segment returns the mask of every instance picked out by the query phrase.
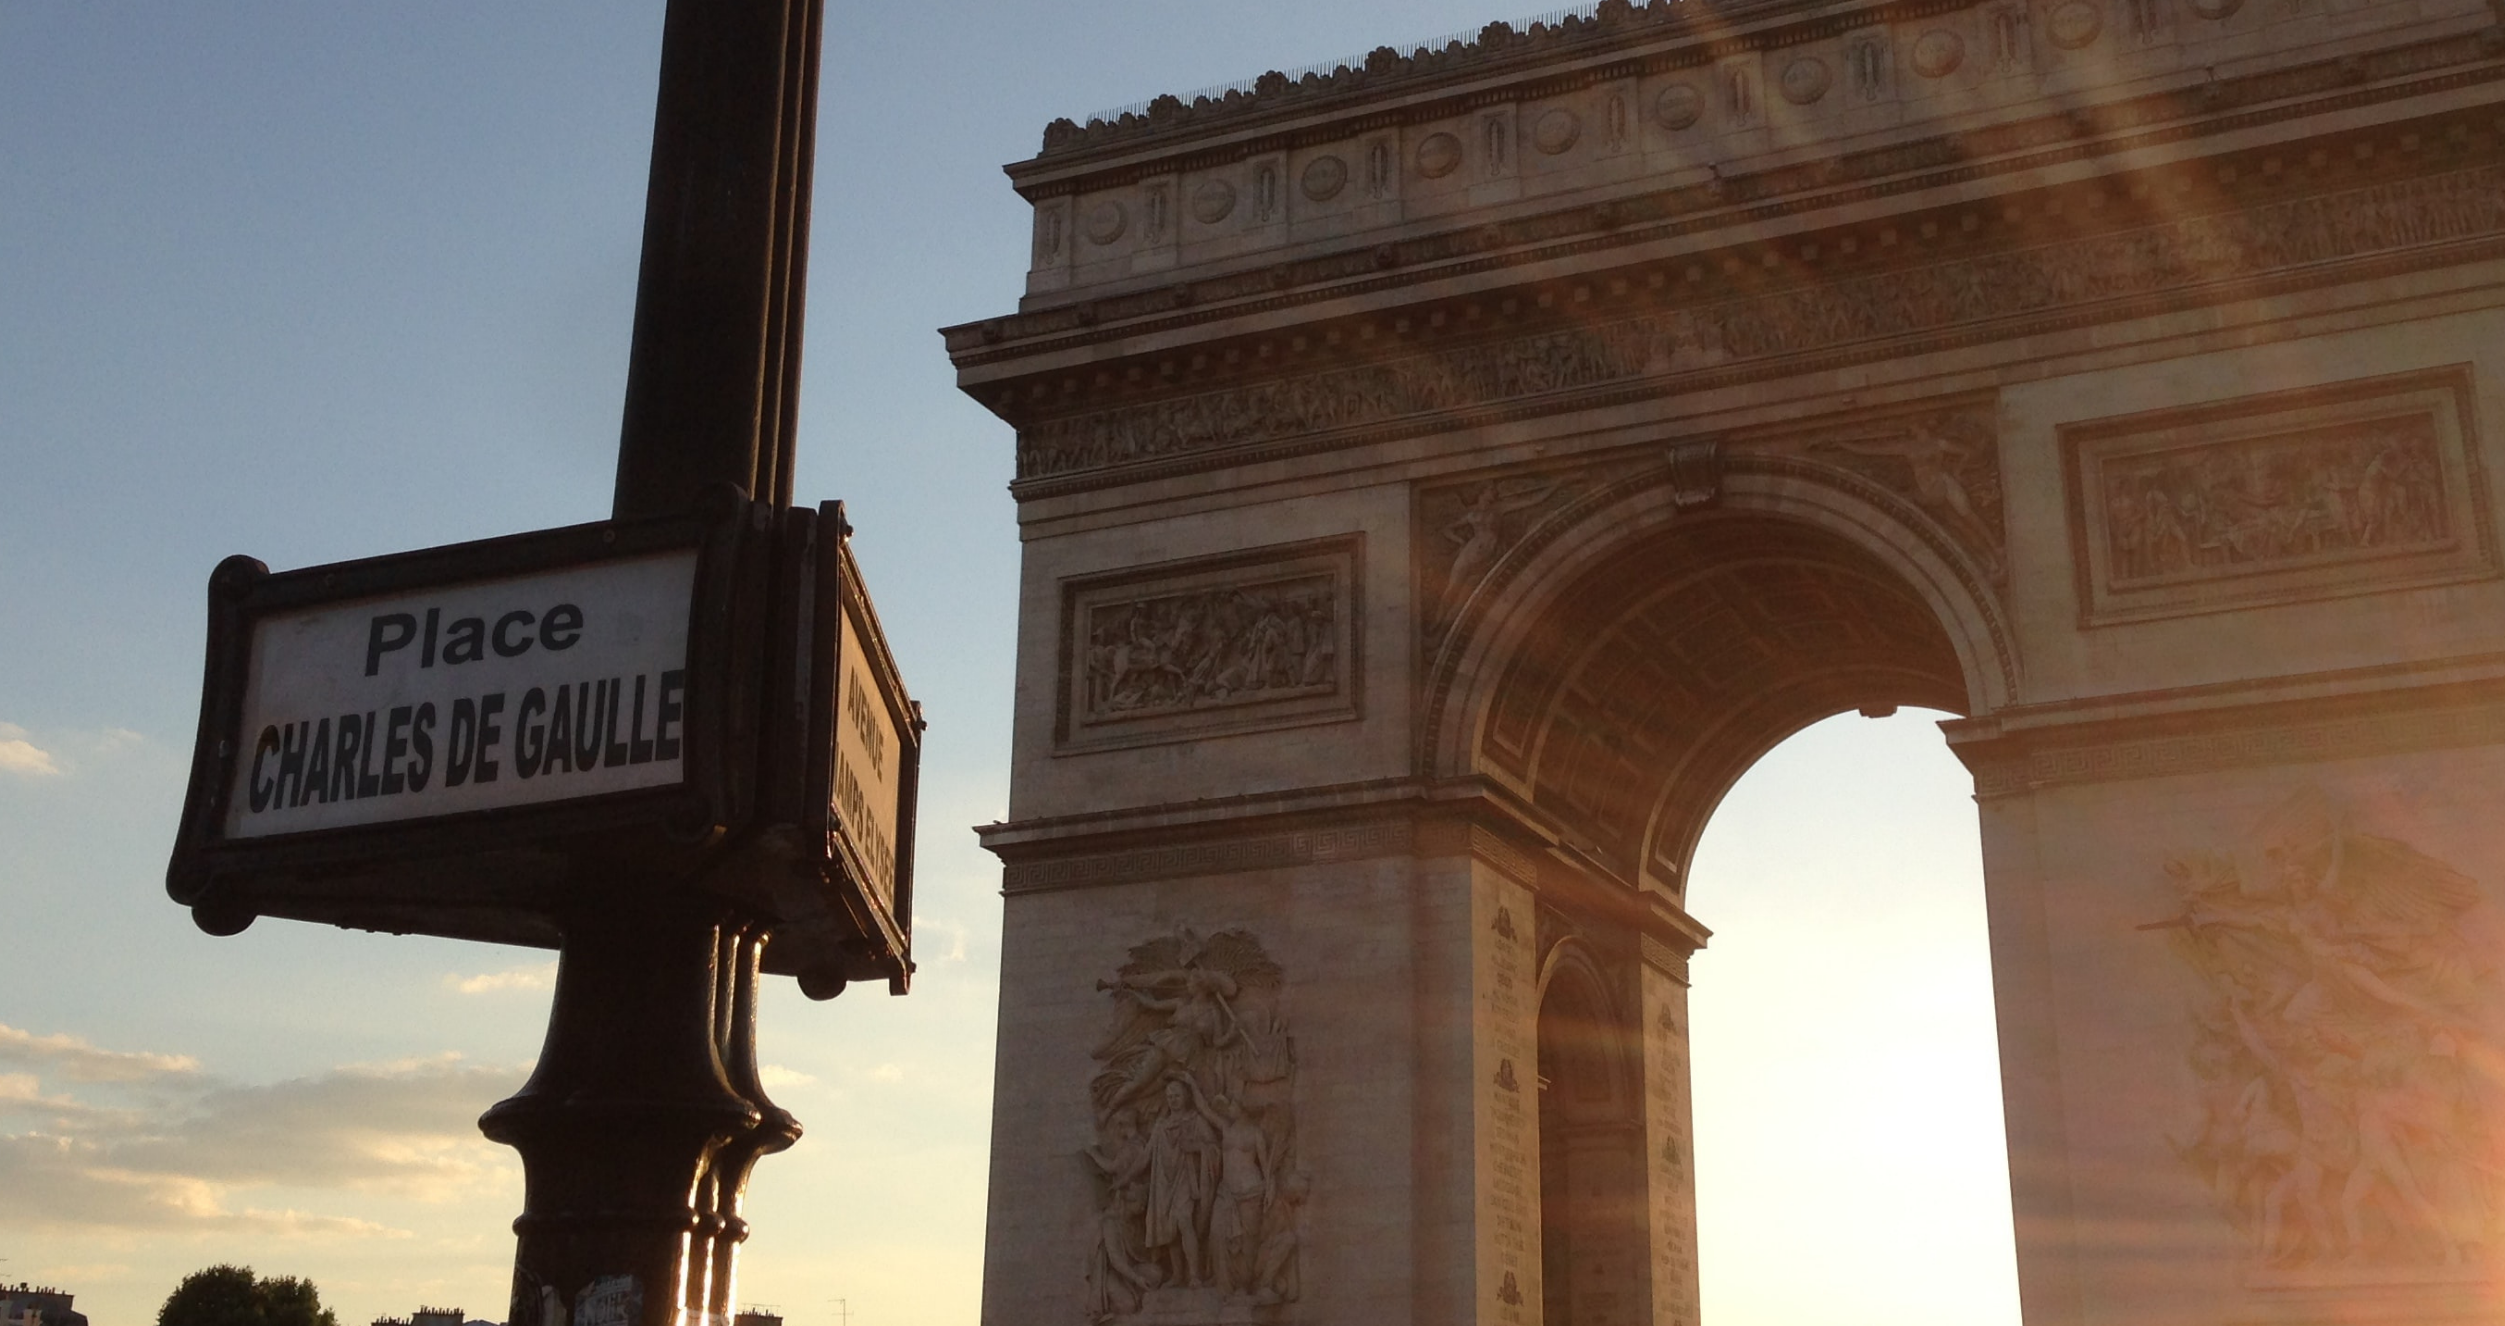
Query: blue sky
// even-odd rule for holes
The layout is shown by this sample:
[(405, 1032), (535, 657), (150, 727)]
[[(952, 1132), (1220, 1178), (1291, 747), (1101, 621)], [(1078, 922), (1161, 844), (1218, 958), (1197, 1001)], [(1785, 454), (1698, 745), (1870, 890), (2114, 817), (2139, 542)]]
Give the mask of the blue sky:
[[(0, 0), (0, 937), (0, 1278), (60, 1282), (100, 1326), (144, 1322), (181, 1273), (219, 1259), (315, 1277), (347, 1322), (435, 1303), (500, 1318), (519, 1168), (472, 1123), (526, 1071), (546, 1016), (547, 954), (266, 922), (231, 940), (203, 937), (160, 889), (197, 703), (202, 586), (219, 557), (245, 551), (282, 568), (602, 517), (608, 510), (661, 19), (657, 0), (424, 0), (183, 6)], [(1508, 17), (1456, 2), (1088, 3), (837, 6), (829, 20), (798, 480), (801, 500), (844, 497), (901, 666), (932, 717), (921, 834), (921, 980), (908, 1000), (862, 993), (814, 1006), (779, 982), (763, 1013), (775, 1089), (812, 1136), (759, 1170), (743, 1292), (806, 1326), (898, 1326), (975, 1320), (999, 922), (996, 869), (964, 829), (1004, 811), (1016, 549), (1007, 430), (957, 393), (933, 328), (1008, 310), (1021, 287), (1028, 221), (997, 166), (1032, 153), (1047, 119)], [(1707, 1302), (1718, 1326), (1824, 1319), (1980, 1326), (2015, 1321), (1970, 802), (1925, 718), (1834, 721), (1776, 752), (1727, 804), (1696, 867), (1698, 913), (1721, 934), (1696, 968)]]

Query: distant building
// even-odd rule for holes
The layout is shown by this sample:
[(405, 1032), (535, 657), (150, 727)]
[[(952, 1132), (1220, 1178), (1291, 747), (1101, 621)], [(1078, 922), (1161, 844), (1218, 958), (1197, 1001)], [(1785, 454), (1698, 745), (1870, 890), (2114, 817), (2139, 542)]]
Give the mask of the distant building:
[[(371, 1326), (465, 1326), (465, 1311), (458, 1307), (447, 1309), (421, 1306), (409, 1317), (377, 1317)], [(493, 1326), (493, 1324), (481, 1322), (475, 1326)]]
[(0, 1326), (87, 1326), (87, 1318), (72, 1309), (73, 1295), (50, 1287), (38, 1287), (22, 1282), (12, 1286), (0, 1285)]
[(752, 1305), (735, 1314), (733, 1326), (783, 1326), (783, 1318), (778, 1309), (762, 1305)]

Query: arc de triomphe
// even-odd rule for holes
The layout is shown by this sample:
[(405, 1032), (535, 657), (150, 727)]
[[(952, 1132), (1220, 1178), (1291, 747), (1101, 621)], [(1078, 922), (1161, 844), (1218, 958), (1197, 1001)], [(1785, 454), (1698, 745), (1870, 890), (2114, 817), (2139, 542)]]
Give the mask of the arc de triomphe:
[(945, 332), (964, 389), (1015, 427), (1024, 561), (1011, 820), (981, 830), (1005, 864), (1006, 934), (984, 1320), (990, 1323), (1685, 1324), (1697, 1321), (1685, 1009), (1689, 958), (1708, 933), (1684, 908), (1688, 856), (1722, 792), (1780, 738), (1829, 713), (1932, 705), (1976, 781), (2022, 1289), (2028, 1325), (2505, 1321), (2505, 896), (2505, 598), (2495, 528), (2505, 337), (2505, 31), (2483, 0), (1606, 0), (1597, 9), (1045, 132), (1043, 152), (1008, 171), (1034, 213), (1032, 271), (1017, 312)]

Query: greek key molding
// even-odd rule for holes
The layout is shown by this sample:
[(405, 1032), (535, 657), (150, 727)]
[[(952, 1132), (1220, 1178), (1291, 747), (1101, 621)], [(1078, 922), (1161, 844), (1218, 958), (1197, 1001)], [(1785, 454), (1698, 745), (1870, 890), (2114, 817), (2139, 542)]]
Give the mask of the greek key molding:
[(2052, 734), (2034, 734), (1952, 746), (1973, 775), (1978, 798), (2014, 796), (2049, 788), (2505, 744), (2505, 698), (2481, 702), (2393, 710), (2386, 708), (2311, 721), (2287, 715), (2279, 705), (2268, 715), (2230, 714), (2209, 720), (2211, 729), (2100, 741)]
[(1233, 463), (1285, 445), (1291, 454), (1532, 414), (1548, 414), (1878, 357), (1892, 358), (1957, 345), (2352, 279), (2388, 270), (2463, 261), (2505, 249), (2505, 166), (2481, 165), (2041, 244), (1459, 346), (1037, 422), (1020, 431), (1017, 469), (1023, 493), (1040, 496), (1067, 475), (1082, 488), (1110, 480), (1093, 472), (1148, 466), (1125, 478), (1160, 472), (1155, 463), (1224, 455)]
[(1012, 895), (1109, 886), (1188, 877), (1249, 872), (1410, 854), (1416, 839), (1412, 820), (1400, 817), (1338, 825), (1258, 833), (1073, 856), (1011, 862), (1003, 868), (1003, 893)]
[(1649, 934), (1640, 934), (1638, 938), (1639, 952), (1643, 962), (1668, 976), (1682, 986), (1691, 985), (1690, 970), (1690, 956)]
[(1427, 857), (1466, 855), (1487, 864), (1527, 888), (1538, 888), (1543, 875), (1540, 861), (1504, 835), (1477, 821), (1412, 811), (1370, 819), (1198, 837), (1193, 840), (1011, 862), (1004, 867), (1003, 894), (1024, 894), (1402, 856)]

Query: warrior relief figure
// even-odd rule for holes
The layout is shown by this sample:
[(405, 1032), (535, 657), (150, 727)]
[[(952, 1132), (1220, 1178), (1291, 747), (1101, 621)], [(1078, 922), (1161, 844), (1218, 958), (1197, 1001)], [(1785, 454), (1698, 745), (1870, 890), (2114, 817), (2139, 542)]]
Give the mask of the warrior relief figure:
[(2267, 815), (2240, 850), (2179, 855), (2165, 867), (2181, 913), (2143, 929), (2164, 930), (2200, 987), (2190, 1065), (2201, 1085), (2199, 1126), (2177, 1150), (2202, 1178), (2264, 1266), (2459, 1266), (2493, 1241), (2499, 1213), (2488, 1113), (2470, 1064), (2493, 1059), (2495, 920), (2474, 880), (2401, 842), (2359, 830), (2323, 793), (2308, 788)]
[(1148, 1312), (1213, 1311), (1221, 1299), (1272, 1305), (1298, 1297), (1296, 1209), (1307, 1191), (1301, 1175), (1286, 1189), (1295, 1159), (1294, 1049), (1278, 1004), (1281, 972), (1246, 931), (1221, 931), (1205, 937), (1187, 928), (1134, 947), (1121, 971), (1097, 986), (1113, 1000), (1114, 1026), (1092, 1055), (1101, 1064), (1090, 1085), (1097, 1137), (1079, 1156), (1095, 1181), (1098, 1231), (1087, 1274), (1091, 1315), (1101, 1323)]

